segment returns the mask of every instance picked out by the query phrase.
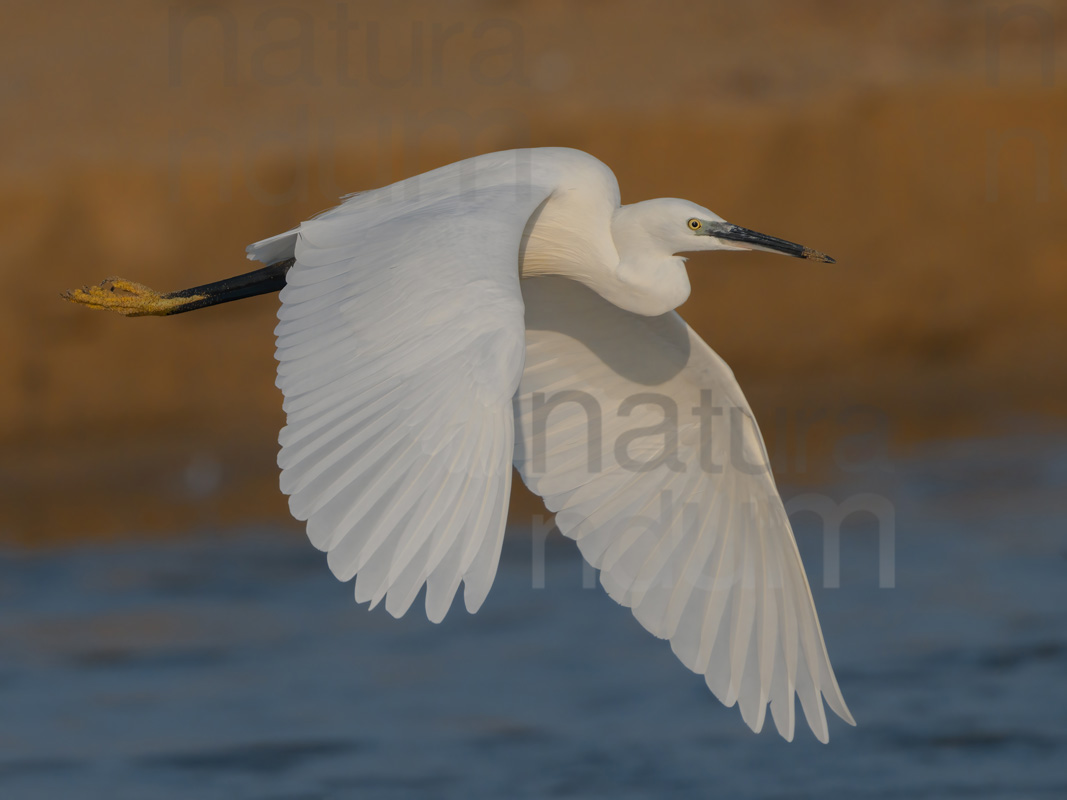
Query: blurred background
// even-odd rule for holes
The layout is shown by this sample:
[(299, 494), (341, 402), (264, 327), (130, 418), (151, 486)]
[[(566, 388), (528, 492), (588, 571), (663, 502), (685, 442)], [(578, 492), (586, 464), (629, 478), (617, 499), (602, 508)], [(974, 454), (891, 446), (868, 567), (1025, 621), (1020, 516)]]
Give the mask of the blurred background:
[(894, 450), (922, 440), (1064, 427), (1067, 347), (1064, 200), (1067, 189), (1067, 106), (1062, 101), (1067, 11), (1060, 3), (758, 1), (744, 4), (542, 3), (503, 2), (435, 3), (112, 2), (101, 6), (6, 2), (0, 213), (5, 253), (0, 301), (0, 475), (0, 533), (7, 542), (34, 543), (287, 518), (274, 464), (277, 432), (284, 420), (273, 378), (274, 296), (171, 319), (123, 319), (81, 310), (59, 300), (58, 292), (119, 274), (163, 290), (184, 288), (247, 271), (243, 248), (333, 205), (345, 193), (371, 188), (477, 153), (519, 146), (564, 145), (587, 150), (615, 169), (626, 203), (663, 195), (690, 198), (734, 222), (830, 252), (839, 264), (826, 267), (749, 254), (704, 254), (691, 260), (693, 295), (681, 312), (735, 370), (761, 421), (782, 480), (803, 481), (835, 467), (833, 449), (842, 438), (873, 431)]
[[(146, 582), (113, 583), (108, 558), (139, 559), (123, 542), (157, 542), (154, 559), (203, 566), (194, 556), (212, 537), (265, 530), (308, 550), (277, 488), (276, 436), (285, 419), (273, 376), (274, 295), (168, 319), (122, 319), (63, 302), (58, 293), (117, 274), (168, 291), (247, 272), (244, 245), (282, 231), (336, 203), (341, 195), (395, 181), (467, 156), (510, 147), (561, 145), (590, 151), (616, 171), (625, 203), (663, 195), (701, 203), (732, 222), (832, 253), (837, 265), (809, 264), (764, 254), (704, 253), (689, 260), (693, 294), (680, 312), (732, 366), (763, 427), (783, 494), (821, 490), (840, 500), (873, 493), (889, 500), (897, 513), (898, 576), (917, 550), (900, 555), (906, 531), (948, 537), (952, 529), (965, 550), (984, 523), (990, 566), (1002, 560), (1004, 542), (1024, 542), (1046, 579), (1005, 626), (1038, 619), (1039, 634), (1019, 646), (1063, 671), (1063, 616), (1043, 617), (1053, 597), (1063, 606), (1063, 501), (1067, 478), (1067, 7), (1051, 0), (752, 0), (749, 2), (4, 2), (0, 29), (0, 614), (27, 663), (13, 656), (8, 676), (57, 652), (100, 652), (13, 610), (41, 609), (46, 586), (70, 592), (71, 557), (108, 585), (150, 604)], [(838, 647), (861, 675), (864, 646), (841, 644), (868, 622), (848, 617), (854, 595), (821, 601), (831, 655)], [(130, 633), (105, 654), (160, 646), (153, 621), (117, 627)], [(540, 504), (518, 488), (511, 515), (517, 537)], [(1056, 717), (1034, 758), (1061, 753), (1067, 720)], [(902, 632), (927, 611), (931, 595), (897, 608)], [(1004, 631), (975, 634), (993, 657), (1010, 637)], [(965, 699), (947, 717), (970, 731)], [(314, 575), (332, 581), (313, 550)], [(875, 570), (863, 573), (863, 588), (876, 587)], [(975, 597), (988, 582), (968, 575)]]

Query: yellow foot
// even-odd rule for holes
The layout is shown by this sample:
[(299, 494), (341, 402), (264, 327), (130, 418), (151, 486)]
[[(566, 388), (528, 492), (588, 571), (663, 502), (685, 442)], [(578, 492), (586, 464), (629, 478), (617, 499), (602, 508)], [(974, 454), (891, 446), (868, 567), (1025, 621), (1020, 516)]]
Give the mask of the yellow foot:
[(109, 278), (98, 285), (64, 292), (61, 296), (72, 302), (85, 305), (90, 308), (111, 310), (124, 316), (143, 316), (150, 315), (165, 316), (173, 313), (180, 307), (188, 304), (198, 297), (175, 297), (162, 294), (144, 285), (121, 278)]

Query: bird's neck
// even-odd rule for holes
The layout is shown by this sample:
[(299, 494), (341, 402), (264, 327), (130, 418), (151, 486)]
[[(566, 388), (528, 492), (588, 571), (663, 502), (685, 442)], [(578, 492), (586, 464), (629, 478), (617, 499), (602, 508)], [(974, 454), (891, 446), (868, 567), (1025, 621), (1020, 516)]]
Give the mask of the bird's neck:
[(534, 214), (524, 234), (520, 254), (520, 276), (524, 278), (542, 275), (560, 275), (581, 282), (615, 305), (628, 311), (646, 316), (658, 316), (674, 309), (688, 299), (690, 286), (682, 257), (663, 253), (649, 236), (612, 234), (615, 207), (596, 202), (600, 198), (584, 197), (576, 193), (551, 198)]
[(625, 254), (614, 271), (614, 279), (604, 291), (596, 290), (606, 299), (629, 311), (646, 316), (657, 316), (675, 309), (688, 299), (690, 292), (690, 285), (685, 267), (685, 258), (672, 255), (653, 256), (646, 254), (634, 256)]

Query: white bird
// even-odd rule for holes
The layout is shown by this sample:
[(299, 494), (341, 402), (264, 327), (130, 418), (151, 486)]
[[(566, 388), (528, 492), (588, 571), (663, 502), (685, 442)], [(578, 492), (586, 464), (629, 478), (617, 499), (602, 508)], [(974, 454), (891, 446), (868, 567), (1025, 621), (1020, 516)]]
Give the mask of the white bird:
[(281, 490), (339, 580), (355, 579), (355, 599), (403, 616), (425, 584), (425, 612), (435, 623), (445, 616), (462, 581), (468, 612), (480, 608), (495, 577), (504, 532), (513, 464), (600, 576), (603, 587), (653, 635), (669, 640), (676, 655), (727, 707), (738, 703), (744, 721), (758, 733), (769, 705), (778, 732), (790, 741), (795, 733), (795, 695), (816, 738), (829, 740), (823, 700), (844, 720), (854, 725), (831, 668), (804, 569), (751, 411), (730, 369), (674, 311), (691, 293), (682, 252), (708, 250), (763, 250), (831, 262), (817, 251), (726, 223), (706, 208), (675, 198), (621, 205), (617, 180), (606, 164), (578, 150), (543, 147), (482, 155), (361, 194), (283, 234), (249, 245), (248, 256), (269, 266), (248, 275), (165, 295), (120, 278), (65, 295), (70, 300), (131, 315), (165, 315), (281, 289), (276, 355), (287, 423), (280, 435)]

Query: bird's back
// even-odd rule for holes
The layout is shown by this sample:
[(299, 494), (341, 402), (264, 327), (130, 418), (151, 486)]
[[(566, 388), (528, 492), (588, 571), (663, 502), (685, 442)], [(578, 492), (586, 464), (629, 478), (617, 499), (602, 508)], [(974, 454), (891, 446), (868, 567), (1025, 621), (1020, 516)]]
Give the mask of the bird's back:
[(610, 259), (615, 252), (610, 239), (611, 214), (619, 204), (619, 188), (612, 170), (593, 156), (572, 148), (545, 147), (502, 151), (469, 158), (380, 188), (349, 195), (339, 205), (286, 232), (248, 245), (247, 258), (269, 264), (294, 257), (298, 235), (324, 223), (366, 231), (396, 218), (431, 213), (461, 214), (487, 192), (504, 193), (514, 198), (537, 197), (540, 204), (529, 221), (519, 256), (524, 274), (558, 274), (565, 269), (580, 272), (588, 263)]

